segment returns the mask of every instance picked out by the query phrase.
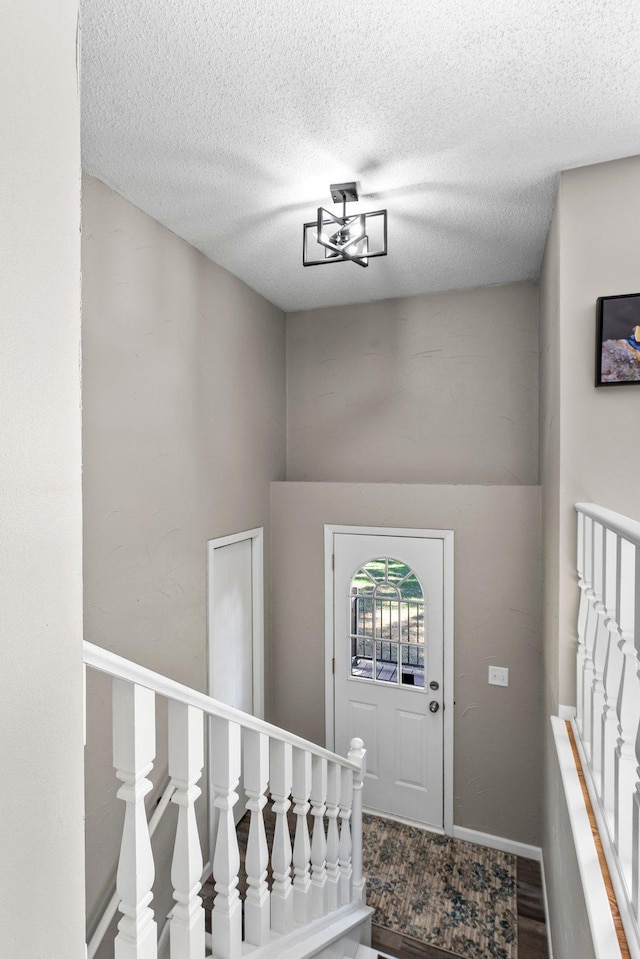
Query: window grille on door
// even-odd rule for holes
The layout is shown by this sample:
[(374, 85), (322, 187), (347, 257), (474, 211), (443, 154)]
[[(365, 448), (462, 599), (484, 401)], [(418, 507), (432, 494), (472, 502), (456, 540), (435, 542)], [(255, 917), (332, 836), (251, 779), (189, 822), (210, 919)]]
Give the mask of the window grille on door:
[(424, 653), (424, 595), (421, 583), (413, 571), (402, 561), (387, 557), (370, 560), (358, 570), (352, 580), (350, 590), (351, 615), (350, 620), (351, 676), (373, 682), (397, 685), (424, 687), (425, 668)]

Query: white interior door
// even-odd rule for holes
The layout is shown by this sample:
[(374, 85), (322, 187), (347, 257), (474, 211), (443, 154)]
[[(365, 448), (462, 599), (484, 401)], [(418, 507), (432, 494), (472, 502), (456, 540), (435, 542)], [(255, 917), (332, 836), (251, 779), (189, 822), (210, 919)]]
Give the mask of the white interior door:
[[(210, 696), (245, 712), (262, 717), (264, 684), (263, 669), (263, 544), (262, 529), (257, 529), (210, 542), (208, 560), (208, 691)], [(246, 797), (241, 782), (238, 791), (239, 798), (234, 807), (236, 822), (245, 814)], [(211, 850), (217, 821), (217, 810), (210, 804)], [(210, 751), (216, 745), (210, 742)]]
[(360, 533), (334, 533), (334, 712), (336, 752), (346, 754), (353, 736), (363, 738), (367, 751), (364, 805), (369, 809), (437, 828), (443, 828), (443, 801), (444, 563), (444, 543), (442, 538)]
[(213, 549), (210, 567), (209, 692), (212, 697), (246, 712), (253, 713), (253, 607), (252, 542), (250, 538)]

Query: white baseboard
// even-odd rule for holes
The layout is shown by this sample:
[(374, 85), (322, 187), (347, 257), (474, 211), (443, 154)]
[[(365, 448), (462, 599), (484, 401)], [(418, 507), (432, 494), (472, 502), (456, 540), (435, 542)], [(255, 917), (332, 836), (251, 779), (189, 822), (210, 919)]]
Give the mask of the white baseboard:
[(363, 813), (379, 818), (384, 819), (389, 821), (406, 825), (439, 835), (445, 835), (445, 831), (442, 827), (438, 827), (433, 825), (388, 813), (366, 807), (363, 807)]
[(542, 851), (540, 847), (527, 844), (506, 838), (484, 833), (464, 827), (454, 826), (453, 833), (454, 838), (519, 856), (541, 862), (542, 856)]
[(548, 955), (548, 959), (553, 959), (553, 947), (551, 933), (547, 889), (546, 876), (543, 856), (541, 852), (540, 865), (541, 869), (543, 904), (545, 917)]

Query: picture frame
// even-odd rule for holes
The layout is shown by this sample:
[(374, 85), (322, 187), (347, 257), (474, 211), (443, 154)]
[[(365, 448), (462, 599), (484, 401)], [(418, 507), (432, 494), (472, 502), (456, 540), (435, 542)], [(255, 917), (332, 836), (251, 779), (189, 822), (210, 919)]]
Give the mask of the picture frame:
[(598, 297), (596, 305), (596, 332), (595, 387), (640, 385), (640, 293)]

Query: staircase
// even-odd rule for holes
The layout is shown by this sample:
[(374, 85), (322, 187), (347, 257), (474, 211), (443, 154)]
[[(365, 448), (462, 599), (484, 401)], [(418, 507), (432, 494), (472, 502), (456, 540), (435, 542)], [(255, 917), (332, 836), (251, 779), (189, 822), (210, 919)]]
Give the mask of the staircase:
[[(125, 805), (116, 887), (110, 908), (96, 925), (87, 947), (88, 959), (94, 958), (115, 911), (121, 914), (114, 946), (114, 959), (238, 959), (250, 956), (254, 959), (371, 959), (379, 954), (368, 948), (372, 910), (366, 906), (362, 859), (362, 794), (366, 752), (361, 740), (354, 739), (347, 758), (336, 754), (85, 641), (84, 666), (112, 677), (113, 766), (121, 785), (117, 795)], [(151, 906), (155, 867), (150, 836), (169, 801), (179, 808), (170, 878), (175, 904), (166, 918), (156, 916)], [(205, 760), (205, 729), (208, 733), (210, 764), (210, 859), (216, 894), (211, 915), (211, 935), (205, 933), (205, 914), (200, 895), (204, 866), (195, 807)], [(151, 821), (147, 821), (144, 798), (153, 787), (149, 779), (156, 753), (155, 709), (157, 696), (168, 701), (168, 760), (169, 784)], [(238, 891), (240, 860), (234, 813), (241, 779), (250, 821), (245, 861), (247, 892), (243, 902)], [(266, 836), (263, 807), (270, 801), (276, 824), (270, 849)], [(292, 805), (296, 820), (293, 843), (287, 813)], [(272, 872), (271, 886), (266, 882), (269, 864)], [(308, 812), (314, 822), (310, 831)]]

